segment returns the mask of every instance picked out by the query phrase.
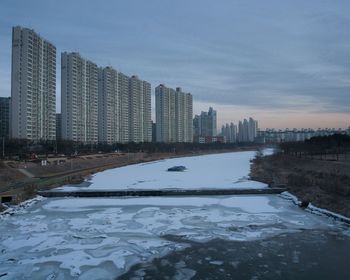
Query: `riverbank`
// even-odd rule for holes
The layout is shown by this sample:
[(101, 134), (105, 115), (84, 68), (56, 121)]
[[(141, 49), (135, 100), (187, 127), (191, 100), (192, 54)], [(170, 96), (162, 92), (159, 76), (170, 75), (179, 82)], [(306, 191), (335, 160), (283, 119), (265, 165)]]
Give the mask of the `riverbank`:
[(280, 154), (270, 156), (260, 157), (253, 160), (250, 177), (254, 180), (260, 181), (268, 184), (279, 185), (285, 185), (290, 193), (296, 196), (302, 201), (309, 202), (318, 207), (322, 208), (350, 217), (350, 161), (330, 161), (313, 158), (301, 158), (293, 156)]
[(175, 153), (114, 153), (89, 155), (66, 159), (59, 164), (51, 164), (46, 166), (42, 166), (38, 163), (19, 162), (2, 163), (0, 170), (2, 174), (6, 174), (6, 184), (3, 180), (0, 185), (0, 197), (12, 198), (11, 202), (16, 204), (32, 198), (36, 195), (37, 191), (47, 190), (67, 184), (72, 184), (81, 183), (84, 179), (93, 174), (109, 169), (140, 163), (172, 158), (176, 158), (186, 156), (192, 156), (239, 151), (252, 150), (251, 146), (250, 148), (239, 148), (227, 150), (218, 150)]

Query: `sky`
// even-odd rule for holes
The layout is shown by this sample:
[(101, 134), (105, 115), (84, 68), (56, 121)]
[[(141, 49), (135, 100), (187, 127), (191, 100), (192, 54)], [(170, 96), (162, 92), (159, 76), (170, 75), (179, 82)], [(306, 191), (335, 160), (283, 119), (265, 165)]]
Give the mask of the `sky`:
[(66, 51), (77, 51), (84, 57), (102, 66), (111, 66), (128, 75), (135, 74), (152, 84), (152, 106), (154, 112), (154, 89), (160, 82), (170, 87), (180, 86), (184, 91), (193, 93), (195, 115), (211, 106), (217, 110), (219, 127), (224, 123), (237, 121), (250, 116), (258, 120), (260, 128), (324, 128), (328, 127), (345, 128), (350, 126), (350, 0), (241, 0), (124, 0), (59, 0), (1, 0), (0, 7), (0, 96), (11, 96), (11, 26), (19, 25), (33, 29), (57, 47), (57, 111), (60, 112), (60, 53)]

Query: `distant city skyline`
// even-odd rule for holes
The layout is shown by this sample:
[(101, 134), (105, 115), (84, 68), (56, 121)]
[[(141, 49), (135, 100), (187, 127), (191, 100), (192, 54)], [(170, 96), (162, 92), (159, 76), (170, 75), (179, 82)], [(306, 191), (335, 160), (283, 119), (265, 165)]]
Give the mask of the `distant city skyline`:
[[(238, 120), (248, 115), (259, 120), (260, 128), (315, 128), (336, 127), (347, 128), (350, 124), (350, 44), (349, 15), (350, 3), (346, 1), (329, 2), (311, 1), (251, 1), (247, 2), (219, 1), (182, 1), (127, 1), (123, 2), (107, 1), (102, 5), (96, 1), (62, 1), (57, 5), (41, 0), (33, 2), (17, 0), (4, 0), (0, 12), (0, 97), (11, 96), (11, 27), (19, 25), (33, 29), (57, 47), (56, 110), (60, 112), (61, 90), (60, 63), (59, 56), (61, 52), (77, 52), (102, 66), (112, 66), (128, 75), (137, 74), (152, 84), (152, 109), (154, 121), (154, 88), (160, 83), (165, 83), (170, 87), (181, 86), (194, 95), (194, 115), (212, 106), (217, 110), (218, 127), (225, 123)], [(167, 20), (170, 13), (173, 20)]]

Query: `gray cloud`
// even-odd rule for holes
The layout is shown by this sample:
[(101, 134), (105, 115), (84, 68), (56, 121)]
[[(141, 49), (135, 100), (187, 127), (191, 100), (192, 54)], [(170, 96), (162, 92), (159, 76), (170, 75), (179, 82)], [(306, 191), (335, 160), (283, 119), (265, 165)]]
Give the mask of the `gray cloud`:
[(0, 48), (0, 95), (9, 95), (10, 57), (11, 26), (19, 24), (32, 27), (56, 45), (59, 51), (78, 51), (84, 56), (101, 65), (111, 65), (127, 74), (138, 74), (141, 78), (151, 81), (153, 87), (162, 82), (172, 86), (180, 86), (194, 94), (195, 100), (230, 105), (248, 106), (259, 109), (272, 110), (284, 108), (285, 110), (324, 113), (350, 113), (350, 25), (349, 2), (344, 0), (334, 2), (313, 0), (281, 1), (277, 0), (263, 1), (211, 1), (207, 0), (195, 1), (175, 1), (163, 0), (141, 1), (104, 1), (103, 5), (94, 1), (61, 1), (59, 6), (53, 6), (47, 1), (36, 1), (35, 5), (26, 1), (15, 0), (3, 2), (0, 14), (0, 34), (1, 42), (7, 49)]

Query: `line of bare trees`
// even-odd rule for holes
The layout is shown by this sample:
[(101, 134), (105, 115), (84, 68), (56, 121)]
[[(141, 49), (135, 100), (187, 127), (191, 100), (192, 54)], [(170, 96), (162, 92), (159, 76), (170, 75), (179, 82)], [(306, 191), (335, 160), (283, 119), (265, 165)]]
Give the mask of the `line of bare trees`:
[(43, 141), (37, 142), (19, 139), (12, 139), (5, 142), (4, 150), (5, 158), (8, 159), (30, 159), (37, 155), (46, 156), (63, 154), (67, 156), (72, 156), (86, 154), (90, 154), (100, 152), (104, 153), (117, 151), (124, 152), (147, 152), (151, 153), (158, 152), (167, 152), (178, 153), (191, 151), (210, 150), (216, 150), (233, 149), (243, 147), (254, 147), (257, 145), (253, 143), (210, 143), (206, 144), (192, 143), (156, 143), (152, 142), (138, 143), (133, 142), (129, 143), (101, 144), (103, 143), (95, 144), (97, 143), (87, 144), (70, 141)]
[(342, 134), (334, 134), (329, 136), (323, 136), (313, 137), (307, 140), (298, 142), (289, 142), (281, 143), (280, 146), (281, 152), (284, 154), (307, 158), (315, 158), (325, 160), (341, 160), (339, 159), (350, 160), (350, 136)]

